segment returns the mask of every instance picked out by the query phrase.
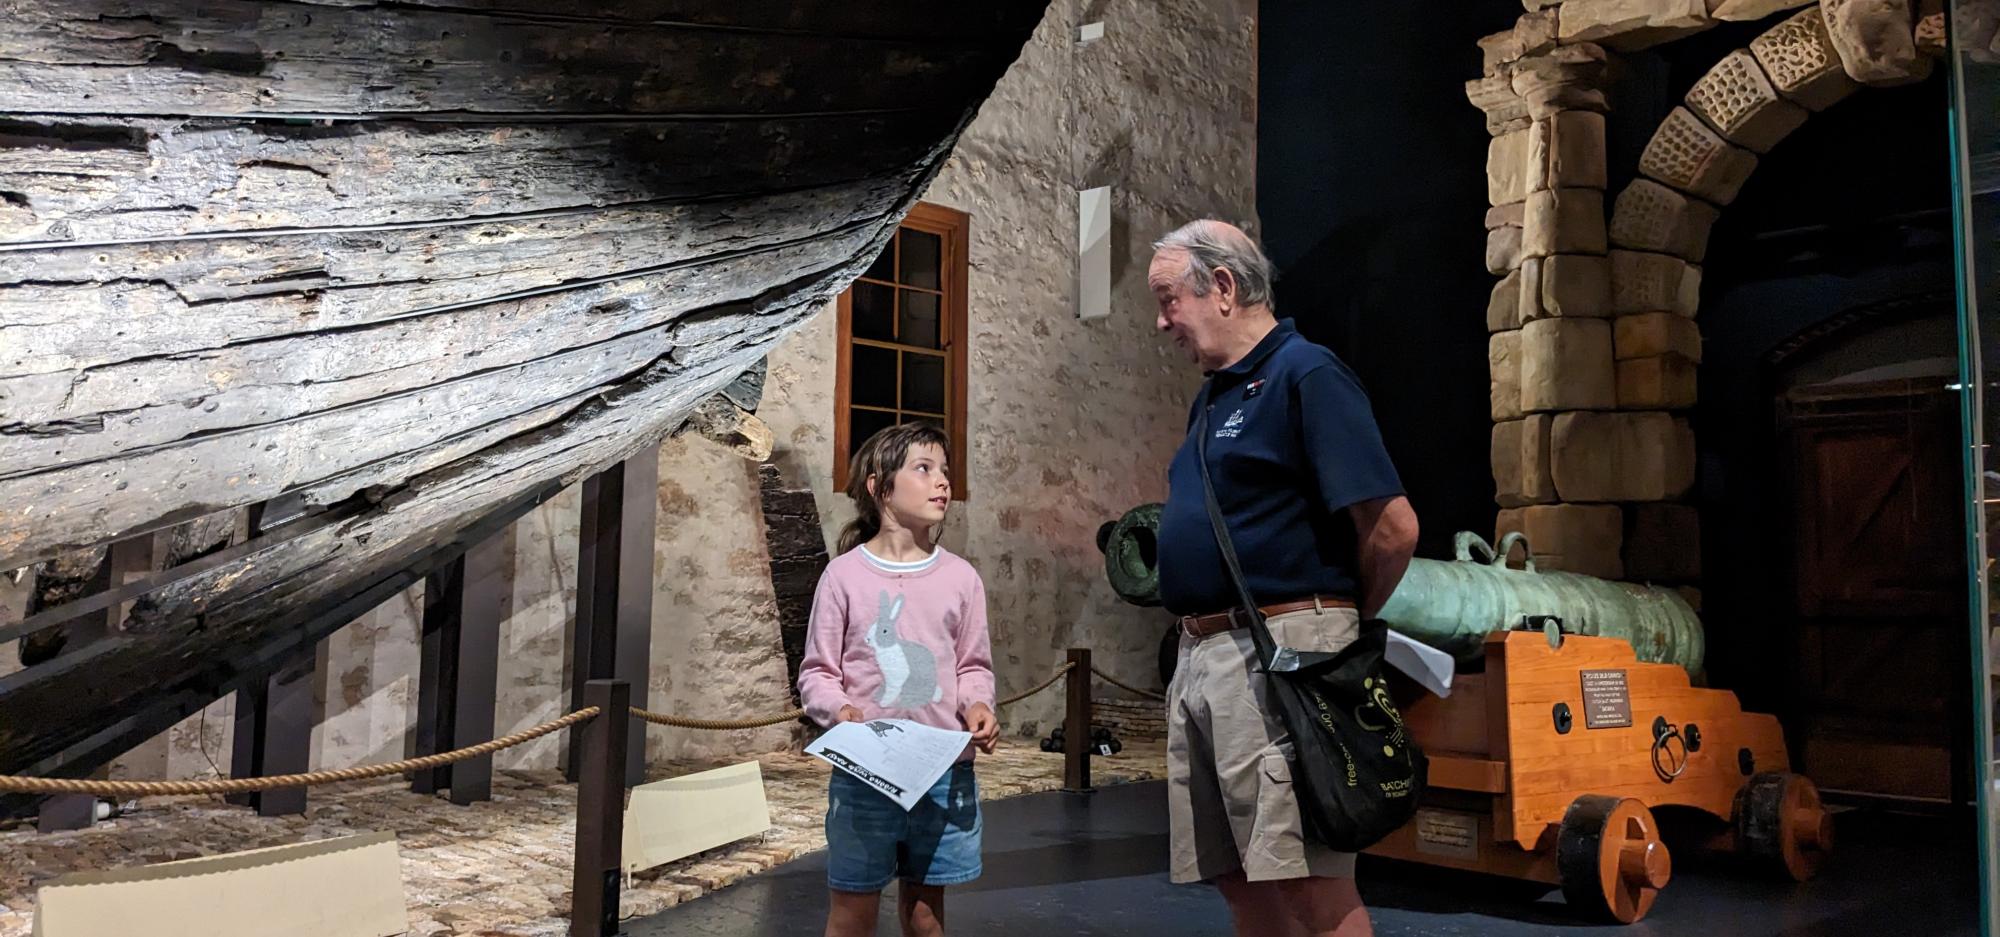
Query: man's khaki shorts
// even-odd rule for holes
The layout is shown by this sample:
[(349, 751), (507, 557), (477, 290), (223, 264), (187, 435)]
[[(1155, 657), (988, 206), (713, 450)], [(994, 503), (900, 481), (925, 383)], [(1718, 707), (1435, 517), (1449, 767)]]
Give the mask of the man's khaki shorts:
[[(1266, 675), (1254, 666), (1256, 654), (1249, 629), (1241, 628), (1197, 640), (1183, 633), (1176, 672), (1167, 692), (1169, 809), (1173, 883), (1209, 880), (1240, 869), (1250, 881), (1354, 876), (1355, 857), (1306, 840), (1292, 785), (1292, 746), (1282, 722), (1265, 700)], [(1302, 651), (1338, 652), (1359, 634), (1359, 615), (1353, 608), (1324, 608), (1271, 617), (1266, 623), (1278, 644)]]

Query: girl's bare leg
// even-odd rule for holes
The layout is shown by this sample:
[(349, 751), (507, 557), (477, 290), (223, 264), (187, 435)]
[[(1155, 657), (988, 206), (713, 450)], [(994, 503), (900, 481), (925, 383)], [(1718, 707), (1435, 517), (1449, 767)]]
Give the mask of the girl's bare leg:
[(824, 937), (874, 937), (879, 906), (880, 892), (856, 893), (830, 890), (829, 914)]

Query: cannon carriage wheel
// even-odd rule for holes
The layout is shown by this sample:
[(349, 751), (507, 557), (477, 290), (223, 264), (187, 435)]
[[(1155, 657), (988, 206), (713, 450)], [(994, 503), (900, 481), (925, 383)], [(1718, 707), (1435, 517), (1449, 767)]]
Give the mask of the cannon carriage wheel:
[(1768, 772), (1755, 775), (1738, 790), (1733, 807), (1737, 852), (1770, 871), (1803, 883), (1813, 877), (1833, 847), (1834, 834), (1831, 814), (1822, 805), (1815, 785), (1806, 776), (1784, 772)]
[(1671, 877), (1671, 860), (1651, 811), (1637, 799), (1583, 794), (1569, 805), (1558, 829), (1557, 866), (1563, 892), (1570, 906), (1581, 912), (1627, 924), (1643, 919)]

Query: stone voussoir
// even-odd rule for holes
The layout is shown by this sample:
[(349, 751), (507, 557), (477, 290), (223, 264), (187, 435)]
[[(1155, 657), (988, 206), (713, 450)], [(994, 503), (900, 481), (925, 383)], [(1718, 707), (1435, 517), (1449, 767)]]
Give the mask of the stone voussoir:
[(1809, 112), (1803, 107), (1784, 98), (1751, 51), (1741, 48), (1723, 57), (1690, 90), (1685, 99), (1688, 109), (1726, 140), (1757, 153), (1767, 153), (1804, 122)]
[(1935, 61), (1917, 49), (1915, 34), (1915, 11), (1911, 0), (1821, 0), (1820, 7), (1825, 16), (1826, 27), (1846, 73), (1857, 81), (1873, 86), (1893, 86), (1914, 83), (1929, 77)]
[(1827, 28), (1824, 16), (1818, 5), (1810, 7), (1768, 30), (1749, 44), (1751, 52), (1781, 96), (1811, 111), (1822, 110), (1852, 94), (1860, 85), (1845, 72)]
[(1641, 155), (1638, 171), (1647, 177), (1720, 206), (1731, 203), (1757, 166), (1757, 157), (1752, 151), (1731, 144), (1685, 107), (1677, 107), (1664, 120)]
[[(1650, 179), (1639, 178), (1630, 183), (1615, 201), (1609, 232), (1610, 244), (1623, 249), (1668, 253), (1692, 263), (1699, 263), (1705, 255), (1709, 233), (1719, 211), (1707, 202), (1683, 194)], [(1529, 214), (1531, 226), (1535, 208), (1530, 204)]]

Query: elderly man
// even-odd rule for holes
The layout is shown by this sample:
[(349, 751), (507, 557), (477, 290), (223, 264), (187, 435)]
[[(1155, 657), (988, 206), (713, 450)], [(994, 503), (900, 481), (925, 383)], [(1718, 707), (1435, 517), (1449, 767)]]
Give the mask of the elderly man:
[(1209, 468), (1219, 505), (1249, 588), (1279, 645), (1307, 652), (1335, 652), (1349, 645), (1398, 584), (1413, 551), (1418, 526), (1357, 379), (1335, 355), (1273, 317), (1271, 264), (1247, 234), (1220, 221), (1196, 221), (1158, 241), (1148, 280), (1158, 303), (1157, 325), (1209, 377), (1189, 417), (1189, 435), (1169, 467), (1169, 494), (1161, 520), (1159, 568), (1163, 604), (1182, 618), (1178, 666), (1168, 693), (1170, 828), (1174, 882), (1214, 881), (1230, 906), (1238, 935), (1364, 935), (1373, 933), (1353, 880), (1355, 857), (1306, 839), (1291, 780), (1293, 752), (1286, 728), (1265, 696), (1266, 681), (1245, 622), (1207, 513), (1195, 434), (1206, 427)]

